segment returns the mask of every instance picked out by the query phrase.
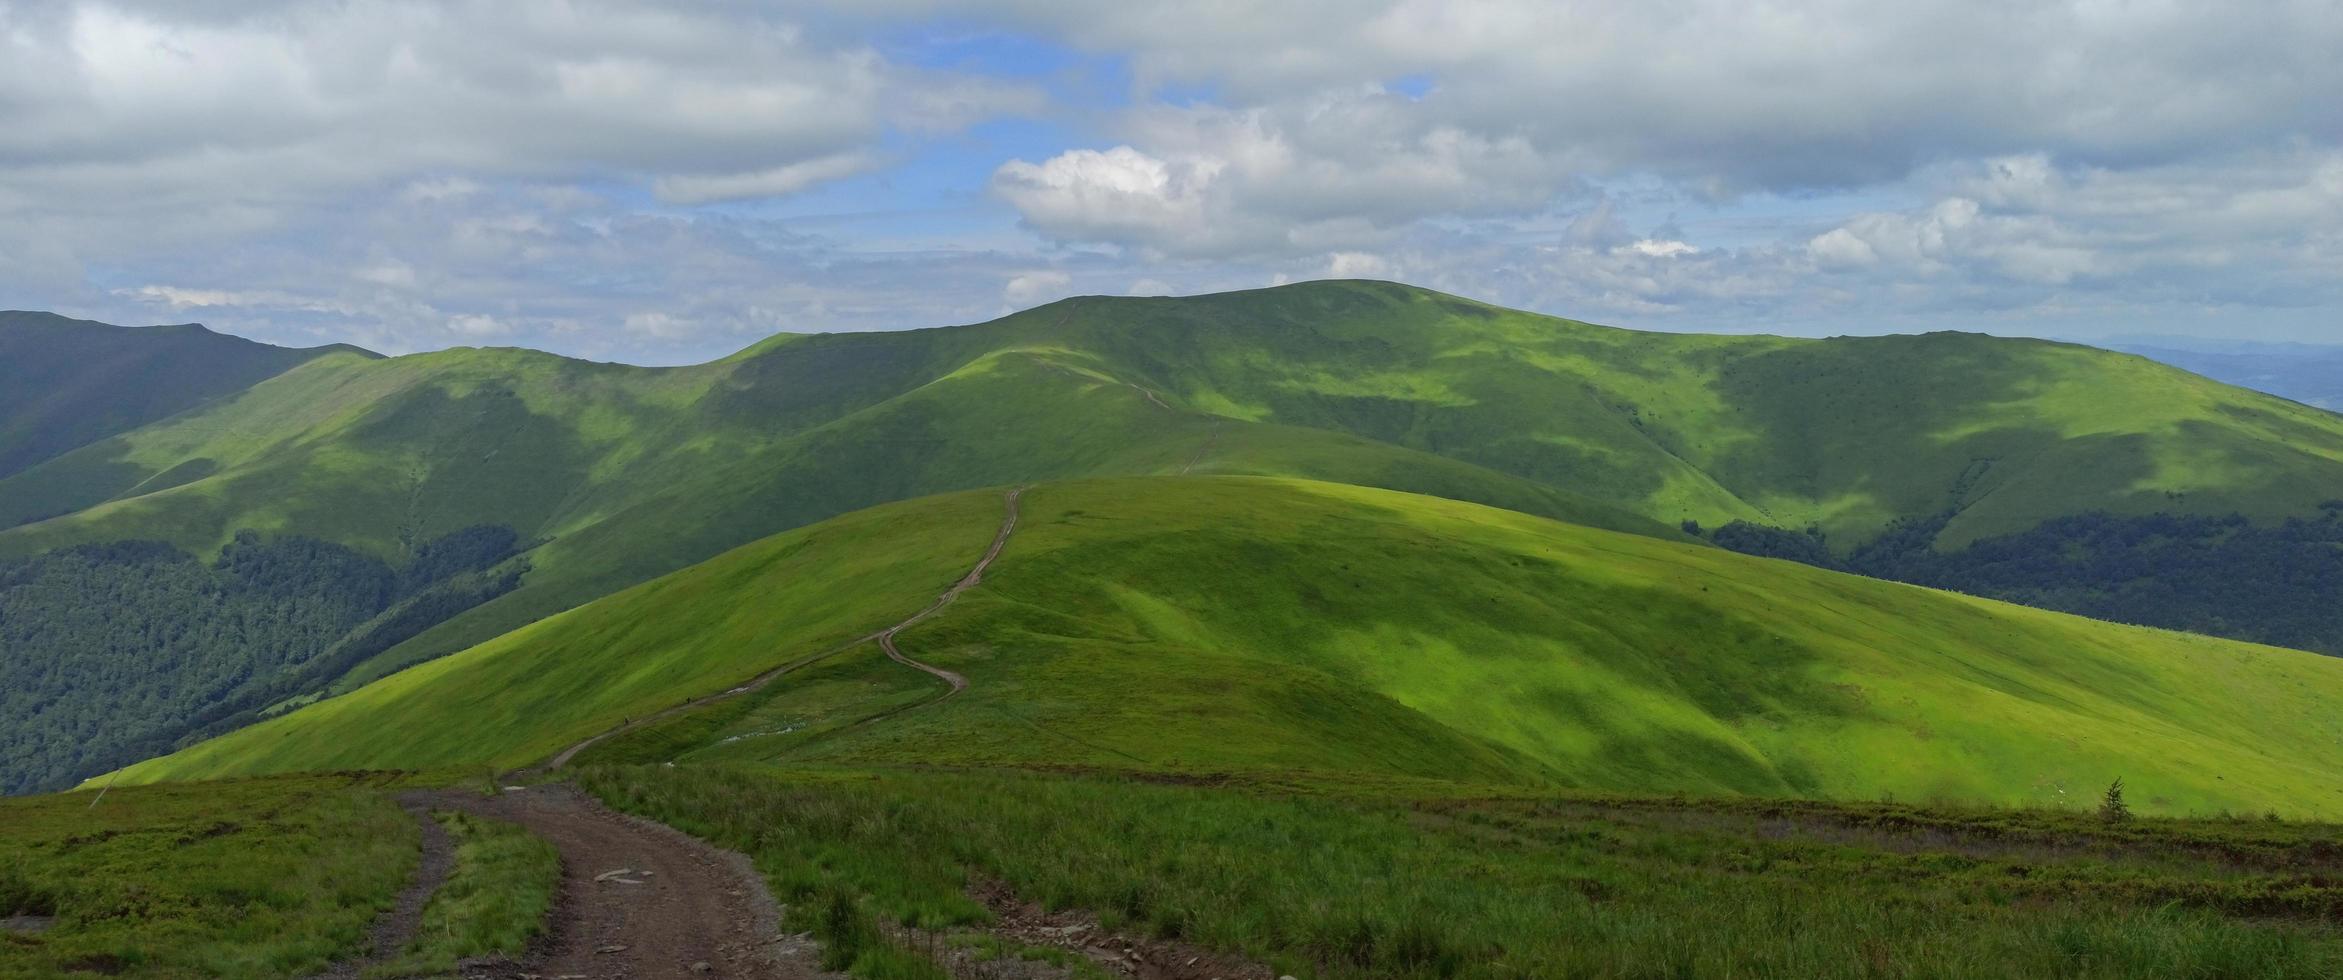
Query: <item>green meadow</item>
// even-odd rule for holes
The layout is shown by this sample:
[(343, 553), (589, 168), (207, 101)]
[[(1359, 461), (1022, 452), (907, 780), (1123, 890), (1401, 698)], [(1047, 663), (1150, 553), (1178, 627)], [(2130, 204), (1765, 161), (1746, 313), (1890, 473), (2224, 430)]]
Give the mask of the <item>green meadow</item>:
[(0, 977), (61, 978), (110, 974), (146, 978), (273, 977), (306, 975), (360, 946), (377, 914), (389, 909), (417, 863), (418, 830), (386, 793), (390, 778), (377, 776), (315, 776), (298, 778), (112, 789), (93, 803), (93, 792), (0, 800), (0, 918), (22, 913), (54, 919), (46, 929), (31, 933), (0, 932)]
[(800, 917), (791, 923), (852, 954), (856, 976), (945, 977), (900, 930), (981, 939), (999, 919), (978, 896), (1003, 891), (1047, 909), (1087, 910), (1105, 930), (1240, 953), (1279, 972), (1306, 977), (1848, 977), (2320, 977), (2343, 968), (2331, 827), (2245, 819), (2106, 823), (2091, 815), (1876, 804), (1795, 804), (1534, 795), (1430, 781), (1315, 781), (1181, 785), (1042, 775), (802, 770), (715, 766), (591, 768), (582, 781), (613, 803), (747, 853)]

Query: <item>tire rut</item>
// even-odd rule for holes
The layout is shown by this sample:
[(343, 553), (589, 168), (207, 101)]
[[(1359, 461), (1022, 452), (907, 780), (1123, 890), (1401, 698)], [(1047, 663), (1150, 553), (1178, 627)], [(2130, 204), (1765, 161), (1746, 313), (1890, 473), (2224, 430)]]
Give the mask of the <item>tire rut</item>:
[(452, 838), (429, 813), (431, 808), (420, 793), (400, 795), (399, 805), (417, 822), (421, 833), (421, 858), (409, 884), (401, 891), (392, 909), (379, 916), (370, 931), (366, 951), (357, 957), (341, 960), (313, 976), (313, 980), (354, 980), (368, 968), (387, 962), (402, 953), (417, 933), (426, 904), (452, 872), (454, 862)]

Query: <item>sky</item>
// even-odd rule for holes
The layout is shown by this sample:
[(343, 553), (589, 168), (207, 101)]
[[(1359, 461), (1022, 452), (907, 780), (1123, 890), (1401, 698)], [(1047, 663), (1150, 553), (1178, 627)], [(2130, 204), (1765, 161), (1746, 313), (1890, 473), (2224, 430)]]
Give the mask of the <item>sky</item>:
[(1282, 0), (847, 2), (0, 0), (0, 308), (43, 309), (124, 324), (191, 322), (280, 344), (351, 342), (388, 353), (499, 344), (652, 365), (704, 361), (773, 333), (894, 329), (974, 322), (1073, 294), (1184, 294), (1338, 276), (1396, 279), (1515, 307), (1634, 328), (1822, 335), (1955, 329), (2081, 339), (2150, 335), (2343, 343), (2343, 3), (2326, 0), (1902, 0)]

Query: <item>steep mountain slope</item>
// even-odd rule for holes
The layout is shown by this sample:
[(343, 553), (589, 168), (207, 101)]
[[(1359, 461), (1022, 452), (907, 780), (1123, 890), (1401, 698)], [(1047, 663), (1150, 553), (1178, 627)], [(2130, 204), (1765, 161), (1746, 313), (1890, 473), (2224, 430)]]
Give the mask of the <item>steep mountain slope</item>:
[[(855, 646), (751, 692), (598, 746), (603, 757), (1065, 766), (1180, 773), (1313, 771), (1555, 783), (1599, 789), (1958, 799), (2069, 805), (2121, 775), (2150, 810), (2273, 809), (2296, 814), (2343, 811), (2327, 776), (2343, 763), (2343, 663), (2309, 654), (2112, 625), (1433, 498), (1323, 483), (1245, 478), (1157, 478), (1048, 484), (1025, 491), (1017, 531), (981, 586), (899, 640), (916, 657), (969, 678), (965, 694), (922, 707), (943, 685)], [(805, 657), (910, 614), (975, 558), (999, 517), (1000, 496), (984, 491), (894, 504), (774, 538), (334, 699), (125, 772), (132, 782), (341, 767), (521, 764), (609, 726)]]
[(0, 477), (5, 477), (83, 445), (171, 416), (207, 401), (233, 393), (328, 352), (356, 352), (348, 347), (288, 349), (217, 334), (193, 324), (126, 328), (35, 312), (0, 311)]

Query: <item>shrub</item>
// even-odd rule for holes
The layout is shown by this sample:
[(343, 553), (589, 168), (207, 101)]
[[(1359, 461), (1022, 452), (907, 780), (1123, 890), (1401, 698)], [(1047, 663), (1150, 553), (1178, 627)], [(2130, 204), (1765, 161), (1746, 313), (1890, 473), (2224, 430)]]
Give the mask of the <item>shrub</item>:
[(2109, 823), (2120, 823), (2130, 820), (2132, 815), (2124, 798), (2123, 780), (2119, 777), (2106, 790), (2098, 811), (2101, 819)]

